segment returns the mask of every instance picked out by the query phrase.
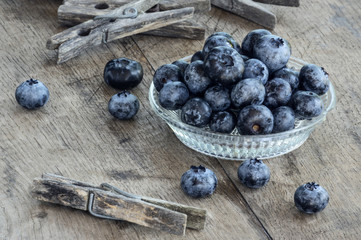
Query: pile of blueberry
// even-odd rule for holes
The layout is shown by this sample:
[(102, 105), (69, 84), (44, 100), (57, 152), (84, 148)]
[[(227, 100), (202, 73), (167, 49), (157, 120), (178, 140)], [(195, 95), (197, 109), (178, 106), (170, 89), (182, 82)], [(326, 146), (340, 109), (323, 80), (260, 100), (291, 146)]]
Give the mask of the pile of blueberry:
[(198, 127), (209, 127), (213, 132), (230, 133), (237, 129), (239, 134), (251, 135), (283, 132), (294, 128), (296, 119), (310, 119), (321, 114), (323, 110), (323, 102), (320, 96), (326, 93), (329, 87), (328, 75), (323, 68), (313, 64), (306, 64), (299, 72), (286, 67), (291, 55), (291, 48), (288, 41), (263, 29), (258, 29), (248, 33), (241, 44), (237, 43), (232, 36), (223, 32), (216, 32), (207, 38), (202, 49), (193, 55), (190, 63), (182, 60), (160, 66), (155, 72), (153, 79), (153, 83), (158, 93), (159, 102), (162, 107), (169, 110), (179, 110), (181, 121), (187, 124)]

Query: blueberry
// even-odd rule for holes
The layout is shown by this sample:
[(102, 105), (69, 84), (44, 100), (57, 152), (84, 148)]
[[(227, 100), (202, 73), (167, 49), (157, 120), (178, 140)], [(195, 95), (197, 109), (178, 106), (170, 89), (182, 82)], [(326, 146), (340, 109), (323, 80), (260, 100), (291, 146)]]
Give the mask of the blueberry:
[(243, 76), (244, 79), (249, 78), (257, 78), (261, 80), (264, 85), (267, 81), (269, 77), (269, 73), (268, 69), (264, 63), (257, 59), (250, 59), (245, 62), (245, 67), (244, 71)]
[(231, 133), (235, 127), (236, 123), (236, 118), (234, 114), (230, 112), (226, 111), (221, 111), (214, 114), (213, 114), (210, 121), (209, 126), (212, 131), (223, 133)]
[(155, 87), (158, 92), (161, 90), (165, 83), (179, 81), (183, 81), (183, 76), (180, 68), (177, 66), (173, 64), (167, 64), (160, 66), (155, 72), (155, 73), (153, 77), (153, 82)]
[(322, 187), (318, 184), (314, 182), (310, 182), (312, 183), (307, 183), (300, 186), (299, 186), (295, 192), (294, 197), (294, 201), (297, 208), (301, 211), (305, 213), (311, 214), (319, 212), (323, 210), (327, 205), (329, 201), (329, 195), (327, 191)]
[(204, 59), (204, 57), (202, 51), (196, 51), (198, 52), (194, 53), (191, 59), (191, 63), (192, 62), (199, 60), (203, 61)]
[(293, 94), (290, 102), (291, 106), (295, 112), (296, 116), (296, 117), (309, 119), (310, 118), (318, 116), (322, 113), (324, 106), (322, 99), (315, 93), (310, 91), (303, 91), (299, 90)]
[(130, 91), (122, 91), (112, 96), (108, 104), (108, 109), (111, 115), (117, 118), (122, 120), (126, 120), (130, 119), (134, 116), (135, 116), (139, 109), (139, 102), (137, 97), (129, 92)]
[(291, 107), (286, 106), (282, 106), (277, 108), (272, 111), (274, 119), (273, 133), (276, 133), (290, 130), (294, 128), (295, 126), (295, 114)]
[(239, 108), (247, 106), (252, 104), (259, 105), (263, 103), (265, 96), (265, 88), (260, 79), (254, 78), (249, 78), (242, 80), (236, 84), (233, 88), (231, 92), (231, 100), (234, 107)]
[(204, 100), (200, 98), (193, 98), (189, 100), (188, 100), (184, 106), (182, 107), (181, 114), (181, 121), (187, 124), (199, 127), (203, 127), (207, 125), (209, 123), (212, 112), (212, 110), (208, 103)]
[(169, 110), (176, 110), (181, 108), (187, 101), (189, 97), (189, 92), (185, 84), (181, 82), (168, 82), (170, 83), (166, 83), (160, 91), (158, 96), (159, 98), (160, 105), (165, 108)]
[(17, 102), (22, 106), (28, 109), (36, 109), (41, 107), (46, 104), (49, 98), (49, 91), (47, 87), (41, 82), (37, 80), (33, 79), (31, 79), (22, 83), (16, 88), (15, 95)]
[(232, 45), (232, 40), (224, 36), (220, 35), (215, 35), (215, 36), (208, 38), (205, 43), (202, 52), (203, 56), (206, 58), (209, 53), (212, 49), (216, 47), (223, 46), (227, 47), (234, 48), (233, 43)]
[(239, 166), (238, 171), (238, 177), (241, 183), (248, 187), (248, 188), (252, 188), (256, 189), (262, 187), (268, 183), (270, 179), (270, 171), (267, 165), (263, 163), (263, 161), (262, 160), (254, 159), (249, 159), (251, 160), (246, 160)]
[(231, 104), (231, 100), (229, 90), (226, 88), (220, 85), (216, 85), (207, 89), (205, 93), (204, 94), (204, 100), (209, 104), (213, 111), (223, 111), (229, 108)]
[(266, 96), (263, 104), (270, 108), (276, 108), (287, 104), (291, 98), (292, 94), (292, 90), (290, 84), (286, 81), (280, 78), (277, 78), (270, 80), (266, 83), (265, 87), (266, 91)]
[(205, 42), (207, 42), (207, 40), (215, 36), (223, 36), (229, 39), (232, 44), (234, 49), (239, 53), (242, 54), (242, 50), (240, 44), (236, 41), (235, 40), (231, 35), (225, 32), (216, 32), (212, 34), (207, 38)]
[(220, 47), (216, 47), (211, 50), (207, 56), (204, 62), (205, 67), (205, 71), (213, 82), (221, 84), (225, 86), (230, 86), (236, 83), (242, 79), (242, 75), (244, 70), (244, 64), (243, 60), (241, 56), (235, 49), (227, 47), (222, 46)]
[(212, 195), (217, 187), (218, 181), (216, 176), (213, 171), (200, 165), (199, 167), (193, 166), (181, 176), (181, 187), (186, 194), (192, 197), (197, 198), (201, 198)]
[(106, 65), (104, 69), (104, 74), (103, 74), (105, 82), (109, 85), (114, 88), (125, 90), (126, 89), (130, 89), (135, 87), (142, 81), (143, 77), (143, 69), (140, 63), (134, 60), (126, 58), (120, 58), (114, 59), (109, 61)]
[(316, 65), (312, 64), (308, 64), (308, 65), (303, 66), (300, 71), (299, 78), (301, 83), (304, 90), (309, 91), (315, 92), (316, 94), (321, 95), (325, 94), (328, 91), (329, 87), (329, 82), (328, 73), (322, 68)]
[(272, 132), (274, 121), (272, 113), (266, 106), (262, 105), (248, 105), (240, 111), (238, 117), (236, 126), (240, 134), (252, 135), (263, 134), (268, 134)]
[(291, 55), (291, 49), (290, 45), (288, 41), (278, 36), (272, 35), (264, 35), (258, 39), (253, 48), (253, 57), (258, 59), (262, 61), (268, 68), (271, 73), (284, 67), (285, 67)]
[(267, 31), (269, 30), (261, 29), (257, 29), (248, 33), (244, 39), (243, 40), (241, 45), (242, 51), (243, 54), (249, 57), (252, 57), (254, 44), (256, 43), (259, 38), (265, 35), (271, 35), (271, 32)]
[(205, 75), (203, 61), (198, 60), (189, 64), (184, 74), (184, 81), (188, 88), (191, 93), (195, 94), (199, 94), (204, 92), (208, 87), (211, 83), (211, 81), (209, 77)]
[(184, 73), (189, 64), (189, 63), (183, 60), (176, 60), (178, 61), (173, 61), (175, 62), (171, 63), (179, 67), (183, 76), (184, 76)]
[(292, 89), (292, 91), (296, 91), (294, 90), (298, 89), (299, 83), (299, 72), (298, 72), (286, 67), (285, 67), (276, 71), (272, 74), (272, 78), (281, 78), (288, 82), (290, 85)]

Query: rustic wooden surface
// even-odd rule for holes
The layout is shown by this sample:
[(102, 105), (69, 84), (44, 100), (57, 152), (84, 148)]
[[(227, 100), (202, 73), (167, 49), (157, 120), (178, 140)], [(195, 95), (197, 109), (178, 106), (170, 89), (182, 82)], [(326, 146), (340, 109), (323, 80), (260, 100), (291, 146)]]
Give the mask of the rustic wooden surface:
[[(360, 175), (361, 137), (360, 123), (361, 99), (359, 73), (361, 50), (361, 3), (357, 0), (301, 1), (300, 8), (290, 8), (278, 6), (265, 6), (277, 15), (278, 22), (273, 32), (288, 39), (292, 45), (293, 56), (321, 65), (328, 71), (337, 91), (338, 103), (321, 127), (315, 130), (305, 144), (291, 153), (265, 161), (271, 169), (271, 179), (267, 187), (257, 190), (246, 189), (238, 183), (236, 172), (239, 162), (226, 161), (204, 156), (182, 145), (167, 126), (152, 111), (147, 99), (147, 92), (155, 69), (161, 65), (191, 54), (201, 48), (203, 41), (143, 36), (130, 37), (89, 50), (84, 54), (61, 65), (56, 65), (56, 53), (45, 48), (46, 39), (63, 29), (57, 22), (57, 10), (61, 0), (2, 0), (0, 4), (0, 104), (0, 169), (1, 173), (0, 200), (0, 239), (183, 239), (166, 233), (129, 223), (95, 218), (83, 211), (40, 202), (32, 198), (30, 192), (32, 180), (45, 172), (51, 172), (82, 181), (94, 183), (108, 182), (128, 192), (166, 200), (207, 209), (208, 215), (204, 231), (186, 230), (185, 239), (359, 239), (361, 232), (361, 179)], [(140, 61), (144, 69), (144, 80), (133, 92), (140, 98), (141, 108), (134, 120), (126, 122), (117, 121), (107, 112), (107, 102), (116, 91), (103, 83), (102, 74), (105, 63), (111, 59), (124, 56)], [(214, 170), (219, 180), (219, 185), (213, 197), (199, 200), (186, 197), (179, 187), (180, 175), (192, 165), (204, 165)], [(324, 211), (315, 215), (300, 214), (293, 205), (293, 193), (299, 185), (313, 180), (325, 187), (330, 195), (330, 203)], [(240, 40), (251, 30), (260, 26), (214, 7), (212, 11), (199, 16), (198, 23), (206, 24), (208, 34), (218, 31), (227, 31)], [(14, 97), (15, 87), (30, 77), (37, 78), (46, 84), (50, 91), (50, 100), (44, 108), (34, 111), (28, 111), (17, 104)]]

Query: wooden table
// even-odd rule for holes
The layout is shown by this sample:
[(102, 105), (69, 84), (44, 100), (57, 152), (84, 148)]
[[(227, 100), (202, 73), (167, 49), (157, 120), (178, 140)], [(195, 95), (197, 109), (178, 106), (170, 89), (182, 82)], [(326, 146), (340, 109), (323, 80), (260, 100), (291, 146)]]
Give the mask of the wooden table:
[[(57, 7), (61, 4), (61, 0), (2, 0), (0, 4), (0, 160), (1, 183), (0, 192), (0, 239), (183, 239), (172, 235), (125, 222), (97, 219), (85, 212), (55, 205), (42, 203), (31, 198), (30, 191), (32, 180), (46, 171), (93, 183), (109, 182), (128, 192), (177, 202), (208, 209), (208, 218), (203, 231), (187, 230), (185, 239), (360, 239), (361, 229), (361, 179), (360, 175), (361, 137), (361, 91), (360, 71), (361, 59), (361, 3), (357, 0), (301, 1), (301, 7), (295, 8), (268, 6), (280, 18), (274, 33), (288, 39), (292, 45), (292, 55), (325, 67), (337, 91), (338, 102), (336, 108), (328, 114), (326, 121), (314, 131), (304, 145), (291, 153), (265, 161), (271, 170), (271, 179), (267, 187), (257, 190), (250, 190), (240, 184), (235, 174), (240, 162), (222, 160), (205, 156), (182, 145), (169, 128), (151, 109), (147, 97), (148, 89), (155, 69), (201, 49), (203, 41), (143, 36), (136, 36), (95, 48), (64, 64), (56, 65), (56, 53), (45, 49), (46, 38), (63, 29), (57, 24)], [(141, 108), (134, 120), (125, 122), (116, 120), (108, 113), (107, 102), (116, 91), (105, 84), (102, 77), (103, 69), (108, 60), (123, 56), (140, 61), (144, 69), (144, 81), (133, 92), (140, 98)], [(198, 200), (187, 197), (180, 189), (180, 177), (190, 166), (200, 164), (212, 169), (218, 175), (219, 185), (213, 197)], [(248, 31), (261, 27), (248, 21), (214, 7), (211, 12), (197, 16), (199, 22), (207, 25), (207, 35), (217, 31), (226, 31), (241, 41)], [(330, 195), (330, 203), (323, 212), (313, 215), (300, 214), (294, 206), (293, 193), (298, 186), (309, 181), (316, 181), (326, 188)], [(28, 111), (16, 103), (14, 93), (17, 86), (31, 76), (44, 82), (50, 90), (50, 100), (45, 107), (35, 111)]]

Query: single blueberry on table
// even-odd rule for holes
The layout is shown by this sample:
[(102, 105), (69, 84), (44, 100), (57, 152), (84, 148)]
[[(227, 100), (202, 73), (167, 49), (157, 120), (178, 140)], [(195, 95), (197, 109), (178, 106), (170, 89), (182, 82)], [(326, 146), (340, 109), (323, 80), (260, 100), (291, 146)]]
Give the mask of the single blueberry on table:
[(271, 73), (285, 67), (291, 55), (291, 49), (290, 45), (288, 41), (278, 36), (272, 35), (264, 35), (258, 39), (253, 48), (253, 57), (258, 59), (262, 61), (268, 68), (269, 72)]
[(173, 61), (175, 62), (171, 63), (179, 67), (183, 76), (184, 76), (185, 69), (188, 67), (189, 63), (183, 60), (176, 60), (178, 61)]
[(250, 59), (245, 62), (245, 67), (244, 71), (243, 76), (244, 79), (249, 78), (257, 78), (261, 80), (263, 84), (267, 84), (266, 83), (269, 77), (269, 72), (267, 67), (264, 63), (257, 59)]
[(291, 107), (285, 106), (280, 106), (272, 111), (274, 119), (273, 133), (275, 133), (287, 131), (293, 129), (295, 126), (295, 114)]
[(108, 109), (111, 115), (121, 120), (128, 120), (135, 116), (139, 109), (139, 102), (137, 97), (129, 92), (130, 91), (122, 91), (112, 96), (108, 104)]
[(191, 93), (195, 94), (199, 94), (204, 92), (208, 87), (211, 83), (211, 81), (209, 77), (204, 73), (204, 66), (203, 61), (198, 60), (189, 64), (184, 73), (184, 81), (188, 88)]
[(246, 160), (239, 166), (238, 171), (238, 177), (241, 183), (248, 187), (248, 188), (252, 188), (256, 189), (262, 187), (268, 183), (270, 179), (270, 170), (266, 164), (264, 164), (262, 160), (254, 159), (248, 159), (250, 160)]
[(160, 91), (158, 96), (159, 98), (160, 105), (165, 108), (169, 110), (176, 110), (181, 108), (187, 101), (189, 97), (189, 92), (185, 84), (181, 82), (168, 82), (170, 83), (166, 83)]
[(301, 68), (299, 75), (299, 79), (302, 86), (304, 90), (309, 91), (315, 92), (316, 94), (321, 95), (325, 94), (328, 91), (329, 87), (329, 81), (328, 74), (323, 68), (313, 64), (307, 64)]
[(213, 48), (221, 46), (228, 47), (234, 49), (234, 44), (233, 46), (232, 40), (224, 36), (220, 35), (214, 35), (214, 36), (207, 39), (203, 47), (202, 53), (205, 58), (206, 58), (209, 53)]
[(278, 70), (273, 73), (271, 78), (281, 78), (288, 82), (290, 85), (293, 91), (297, 90), (299, 86), (299, 72), (298, 72), (286, 67), (285, 67)]
[(193, 98), (188, 100), (182, 108), (181, 111), (181, 119), (184, 123), (198, 127), (203, 127), (207, 125), (209, 123), (212, 112), (212, 110), (208, 103), (204, 100), (200, 98)]
[(247, 135), (251, 135), (268, 134), (272, 132), (273, 128), (274, 121), (272, 112), (264, 105), (248, 105), (242, 109), (239, 113), (236, 126), (240, 134)]
[(184, 192), (188, 195), (194, 198), (201, 198), (209, 196), (213, 194), (217, 186), (218, 182), (216, 175), (213, 171), (200, 165), (199, 167), (193, 166), (181, 176), (181, 187)]
[(20, 84), (16, 89), (15, 93), (15, 97), (18, 103), (22, 106), (28, 109), (36, 109), (41, 107), (45, 105), (47, 102), (49, 98), (49, 91), (47, 87), (40, 81), (34, 79), (30, 79)]
[(296, 116), (296, 117), (301, 118), (309, 119), (310, 118), (318, 116), (322, 113), (324, 106), (324, 104), (322, 100), (316, 93), (309, 91), (303, 91), (299, 90), (292, 95), (290, 102), (291, 106), (295, 112)]
[(265, 87), (266, 91), (266, 97), (265, 95), (264, 105), (272, 109), (280, 106), (287, 105), (287, 104), (291, 98), (292, 94), (292, 89), (289, 83), (281, 78), (276, 78), (271, 80), (270, 80), (266, 83)]
[(204, 59), (204, 57), (202, 51), (196, 51), (198, 52), (194, 53), (191, 59), (191, 63), (192, 62), (199, 60), (203, 61)]
[(211, 119), (209, 125), (210, 129), (215, 132), (226, 133), (230, 133), (234, 130), (236, 123), (236, 118), (234, 114), (230, 112), (226, 111), (219, 111), (221, 112), (217, 112), (211, 116)]
[(177, 66), (173, 64), (164, 64), (157, 69), (153, 77), (153, 82), (156, 89), (159, 92), (165, 84), (172, 81), (172, 82), (179, 81), (183, 82), (183, 75), (181, 69)]
[(221, 47), (216, 47), (211, 50), (207, 56), (204, 62), (205, 70), (206, 73), (214, 83), (217, 83), (222, 85), (228, 87), (236, 83), (242, 79), (242, 75), (244, 71), (244, 62), (241, 56), (235, 49), (229, 47), (219, 46)]
[(207, 89), (205, 93), (204, 94), (204, 99), (211, 107), (213, 111), (223, 111), (227, 109), (231, 106), (231, 101), (229, 89), (226, 88), (220, 85), (216, 85)]
[(248, 105), (255, 104), (253, 105), (258, 105), (262, 104), (265, 98), (265, 92), (266, 94), (265, 88), (260, 79), (254, 78), (248, 78), (243, 80), (242, 80), (236, 84), (233, 88), (231, 92), (231, 100), (234, 107), (239, 109)]
[(322, 187), (318, 184), (314, 182), (310, 182), (312, 183), (308, 183), (304, 184), (297, 188), (294, 195), (294, 201), (297, 208), (298, 209), (302, 212), (310, 214), (316, 213), (322, 211), (327, 205), (329, 201), (329, 195), (327, 191)]
[(257, 30), (250, 31), (243, 40), (241, 45), (242, 53), (247, 56), (250, 57), (252, 57), (253, 53), (253, 49), (254, 45), (258, 40), (261, 37), (265, 35), (271, 35), (271, 32), (267, 31), (269, 30), (261, 29), (255, 29)]
[(114, 59), (109, 61), (106, 65), (104, 69), (104, 74), (103, 74), (105, 82), (112, 87), (118, 89), (124, 90), (133, 88), (137, 86), (142, 81), (143, 77), (143, 69), (140, 63), (134, 60), (126, 58), (120, 58)]

